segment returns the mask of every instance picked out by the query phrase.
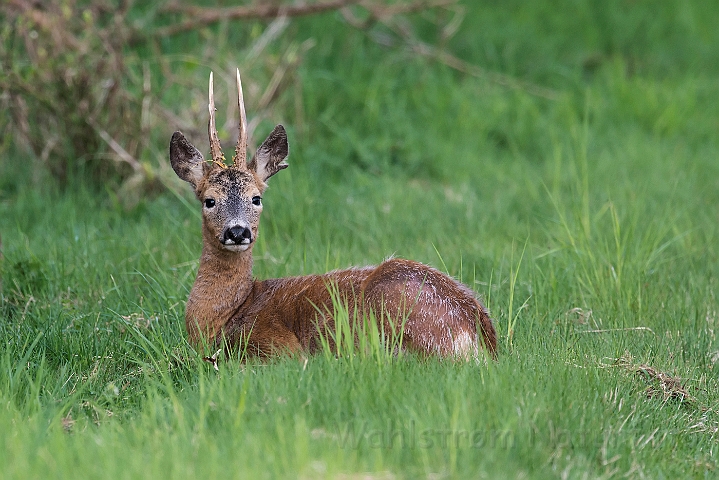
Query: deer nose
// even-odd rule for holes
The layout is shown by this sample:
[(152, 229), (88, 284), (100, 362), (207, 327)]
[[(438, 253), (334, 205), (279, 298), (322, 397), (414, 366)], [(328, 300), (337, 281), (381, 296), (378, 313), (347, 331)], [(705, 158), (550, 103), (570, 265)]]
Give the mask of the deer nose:
[(223, 244), (250, 244), (252, 237), (252, 233), (250, 229), (246, 227), (240, 226), (234, 226), (225, 230), (224, 235)]

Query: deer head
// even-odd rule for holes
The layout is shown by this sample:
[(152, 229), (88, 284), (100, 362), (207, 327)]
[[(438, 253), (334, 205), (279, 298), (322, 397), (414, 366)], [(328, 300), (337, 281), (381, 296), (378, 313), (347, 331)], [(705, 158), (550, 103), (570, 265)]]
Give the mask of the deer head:
[(262, 195), (266, 188), (267, 179), (288, 166), (285, 160), (289, 152), (286, 132), (282, 125), (277, 125), (258, 149), (248, 165), (246, 161), (247, 149), (247, 124), (239, 68), (237, 74), (238, 102), (240, 113), (238, 141), (231, 166), (225, 163), (215, 124), (215, 111), (212, 72), (209, 81), (209, 119), (208, 126), (211, 160), (205, 160), (199, 150), (190, 143), (181, 132), (177, 131), (173, 134), (170, 144), (170, 158), (171, 164), (178, 177), (192, 185), (196, 196), (202, 204), (203, 234), (205, 245), (220, 250), (235, 252), (248, 250), (256, 239), (262, 207)]

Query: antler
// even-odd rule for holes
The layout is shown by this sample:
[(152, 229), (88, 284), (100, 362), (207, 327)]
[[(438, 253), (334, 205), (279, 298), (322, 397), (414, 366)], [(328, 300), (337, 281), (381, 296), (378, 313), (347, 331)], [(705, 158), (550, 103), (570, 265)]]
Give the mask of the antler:
[(239, 69), (237, 69), (237, 75), (236, 75), (238, 94), (238, 104), (240, 112), (239, 131), (238, 141), (235, 150), (235, 155), (233, 158), (233, 165), (242, 169), (246, 168), (247, 142), (247, 124), (241, 80)]
[(213, 162), (225, 168), (224, 155), (222, 152), (221, 147), (216, 128), (215, 119), (215, 110), (216, 110), (214, 101), (213, 80), (213, 74), (211, 71), (209, 79), (209, 115), (208, 130), (210, 146), (210, 150)]

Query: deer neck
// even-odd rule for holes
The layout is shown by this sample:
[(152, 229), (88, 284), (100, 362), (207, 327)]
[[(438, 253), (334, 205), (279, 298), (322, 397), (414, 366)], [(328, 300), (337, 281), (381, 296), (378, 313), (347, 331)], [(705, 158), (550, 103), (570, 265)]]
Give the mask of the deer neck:
[(224, 325), (243, 303), (251, 293), (253, 287), (252, 274), (252, 246), (243, 252), (231, 252), (214, 246), (214, 242), (204, 238), (198, 273), (186, 305), (186, 325), (191, 341), (197, 341), (203, 338), (211, 342)]

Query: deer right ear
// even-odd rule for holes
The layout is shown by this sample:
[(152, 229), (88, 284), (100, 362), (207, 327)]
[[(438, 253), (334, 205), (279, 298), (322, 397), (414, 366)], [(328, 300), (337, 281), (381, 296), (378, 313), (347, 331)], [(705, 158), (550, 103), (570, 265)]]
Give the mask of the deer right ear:
[(171, 138), (170, 147), (170, 161), (173, 169), (179, 178), (189, 183), (196, 189), (203, 176), (203, 169), (204, 159), (200, 151), (189, 142), (181, 132), (176, 131)]
[(248, 166), (250, 170), (255, 172), (264, 183), (270, 177), (279, 171), (289, 166), (285, 161), (289, 153), (289, 149), (286, 131), (282, 125), (277, 125), (258, 149), (255, 155)]

